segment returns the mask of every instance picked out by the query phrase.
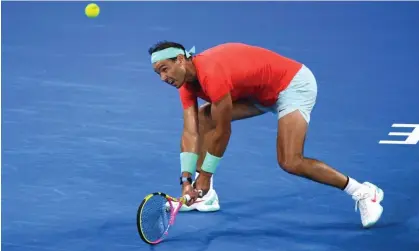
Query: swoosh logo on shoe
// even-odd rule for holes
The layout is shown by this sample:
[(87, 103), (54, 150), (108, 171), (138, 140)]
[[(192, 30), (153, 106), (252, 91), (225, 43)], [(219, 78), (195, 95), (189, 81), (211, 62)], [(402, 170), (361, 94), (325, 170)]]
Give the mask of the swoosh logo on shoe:
[(374, 194), (374, 198), (371, 199), (371, 201), (375, 203), (376, 201), (377, 203), (377, 191), (375, 190)]

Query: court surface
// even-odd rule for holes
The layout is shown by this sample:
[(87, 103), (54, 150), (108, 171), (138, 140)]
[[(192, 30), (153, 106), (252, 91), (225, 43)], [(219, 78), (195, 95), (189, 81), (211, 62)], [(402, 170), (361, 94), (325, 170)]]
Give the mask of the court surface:
[[(389, 132), (411, 132), (414, 128), (392, 128), (392, 124), (419, 124), (419, 18), (419, 3), (305, 2), (290, 3), (280, 2), (253, 3), (247, 2), (190, 2), (172, 3), (152, 2), (100, 3), (101, 15), (96, 20), (84, 17), (84, 2), (61, 3), (45, 2), (2, 2), (2, 250), (13, 251), (69, 250), (74, 251), (155, 250), (210, 251), (233, 250), (251, 251), (314, 250), (352, 251), (356, 250), (403, 251), (419, 250), (419, 144), (379, 144), (380, 140), (405, 140), (407, 136), (389, 136)], [(143, 197), (150, 192), (161, 191), (177, 196), (181, 192), (178, 184), (180, 131), (182, 127), (181, 107), (176, 90), (162, 83), (151, 68), (147, 49), (158, 40), (175, 40), (190, 48), (195, 45), (198, 52), (223, 42), (236, 41), (263, 46), (305, 63), (316, 75), (319, 86), (318, 102), (313, 113), (305, 151), (307, 156), (320, 159), (360, 181), (368, 180), (379, 185), (385, 192), (383, 217), (374, 229), (363, 230), (352, 199), (343, 192), (288, 175), (277, 166), (275, 150), (276, 120), (271, 114), (234, 124), (232, 139), (215, 179), (215, 186), (220, 198), (222, 210), (215, 213), (182, 213), (166, 242), (153, 248), (142, 243), (136, 231), (136, 210)]]

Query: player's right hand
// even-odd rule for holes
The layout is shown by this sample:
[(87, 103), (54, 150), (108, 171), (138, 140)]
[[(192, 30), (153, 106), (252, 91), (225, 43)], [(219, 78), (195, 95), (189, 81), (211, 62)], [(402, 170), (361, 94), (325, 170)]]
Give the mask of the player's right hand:
[(188, 206), (192, 205), (196, 200), (199, 196), (198, 192), (195, 190), (191, 184), (184, 183), (182, 186), (182, 196), (183, 196), (187, 194), (192, 198), (185, 204)]

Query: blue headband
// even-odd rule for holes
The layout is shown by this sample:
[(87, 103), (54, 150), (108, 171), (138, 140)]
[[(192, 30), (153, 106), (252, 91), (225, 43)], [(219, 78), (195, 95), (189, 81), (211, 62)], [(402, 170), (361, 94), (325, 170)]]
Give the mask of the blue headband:
[(188, 51), (186, 51), (186, 55), (185, 54), (184, 50), (177, 48), (172, 47), (152, 53), (151, 58), (151, 63), (154, 63), (162, 60), (178, 57), (176, 56), (180, 54), (187, 56), (185, 57), (187, 58), (191, 57), (191, 55), (195, 53), (195, 46), (194, 46)]

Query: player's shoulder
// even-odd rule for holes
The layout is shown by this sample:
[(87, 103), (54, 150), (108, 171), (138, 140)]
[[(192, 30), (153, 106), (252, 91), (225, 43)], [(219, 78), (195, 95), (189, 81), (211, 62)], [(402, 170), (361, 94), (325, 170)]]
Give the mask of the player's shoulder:
[(240, 58), (247, 58), (270, 55), (275, 53), (268, 49), (255, 45), (237, 42), (228, 42), (211, 47), (207, 49), (196, 55), (197, 61), (199, 61), (203, 64), (214, 64), (221, 63), (224, 61), (232, 61), (229, 59), (236, 59), (236, 61), (240, 61)]
[[(213, 74), (222, 74), (222, 72), (228, 72), (234, 70), (234, 67), (240, 64), (246, 64), (246, 62), (249, 62), (260, 57), (265, 57), (271, 55), (266, 55), (267, 49), (253, 45), (237, 42), (228, 42), (211, 47), (199, 53), (194, 56), (194, 64), (200, 76), (209, 76)], [(251, 66), (249, 63), (247, 65)]]
[(195, 65), (199, 68), (204, 68), (209, 71), (214, 68), (221, 67), (225, 61), (225, 59), (232, 57), (236, 57), (237, 51), (243, 48), (249, 46), (241, 43), (229, 42), (230, 43), (225, 43), (214, 46), (207, 49), (199, 53), (194, 56), (194, 61)]
[(217, 45), (209, 48), (198, 54), (198, 55), (205, 56), (218, 56), (227, 55), (238, 50), (253, 50), (258, 48), (252, 45), (238, 42), (228, 42), (226, 43), (219, 44)]

